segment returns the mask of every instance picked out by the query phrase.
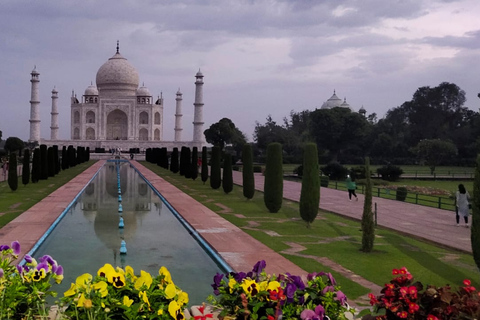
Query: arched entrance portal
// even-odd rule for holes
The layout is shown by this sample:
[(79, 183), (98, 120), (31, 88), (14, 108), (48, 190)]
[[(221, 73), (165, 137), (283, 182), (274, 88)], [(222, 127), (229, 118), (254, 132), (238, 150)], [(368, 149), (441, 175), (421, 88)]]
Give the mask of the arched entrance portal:
[(120, 110), (116, 109), (108, 114), (107, 119), (107, 140), (127, 140), (128, 124), (128, 119), (126, 114)]

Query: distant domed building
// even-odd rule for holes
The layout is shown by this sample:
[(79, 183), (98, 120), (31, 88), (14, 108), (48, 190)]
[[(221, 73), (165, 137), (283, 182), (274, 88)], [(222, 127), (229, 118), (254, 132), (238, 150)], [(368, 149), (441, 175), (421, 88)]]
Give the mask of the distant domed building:
[(322, 104), (321, 109), (331, 109), (335, 107), (349, 108), (352, 112), (355, 112), (353, 108), (347, 103), (346, 98), (343, 99), (343, 101), (337, 96), (335, 90), (332, 96), (326, 101)]
[(171, 149), (175, 147), (187, 146), (191, 147), (196, 146), (200, 149), (203, 145), (203, 75), (199, 70), (195, 76), (195, 94), (193, 132), (193, 139), (189, 141), (181, 141), (181, 122), (182, 112), (181, 108), (182, 94), (179, 89), (172, 101), (176, 99), (175, 130), (175, 141), (164, 141), (163, 136), (164, 112), (164, 100), (161, 93), (155, 101), (147, 87), (143, 84), (139, 87), (139, 74), (129, 61), (120, 54), (117, 41), (116, 53), (99, 68), (96, 75), (96, 86), (92, 83), (85, 90), (80, 102), (73, 90), (71, 98), (71, 140), (61, 141), (57, 139), (57, 133), (53, 134), (53, 129), (58, 130), (56, 105), (57, 91), (52, 91), (52, 138), (48, 141), (40, 141), (38, 106), (38, 72), (34, 69), (32, 73), (32, 96), (31, 105), (32, 111), (30, 141), (49, 144), (83, 146), (93, 148), (120, 148), (124, 149), (135, 148), (164, 147)]

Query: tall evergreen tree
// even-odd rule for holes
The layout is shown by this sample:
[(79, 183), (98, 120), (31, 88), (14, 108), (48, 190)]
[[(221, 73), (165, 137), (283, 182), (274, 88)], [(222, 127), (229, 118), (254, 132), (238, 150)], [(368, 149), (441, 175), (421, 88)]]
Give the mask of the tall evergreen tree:
[(48, 165), (48, 176), (50, 177), (54, 177), (55, 173), (55, 164), (54, 151), (53, 147), (48, 147), (47, 151)]
[(265, 173), (264, 194), (264, 202), (270, 213), (276, 213), (281, 209), (283, 198), (283, 168), (282, 147), (281, 143), (270, 143), (267, 148)]
[(174, 147), (171, 155), (170, 168), (171, 172), (176, 173), (180, 172), (179, 171), (179, 157), (178, 148), (176, 147)]
[(9, 158), (8, 175), (8, 184), (10, 188), (12, 191), (16, 191), (18, 187), (18, 183), (17, 162), (17, 157), (16, 152), (11, 151), (10, 154)]
[(28, 149), (26, 149), (24, 153), (23, 159), (22, 174), (22, 184), (25, 186), (29, 183), (30, 179), (30, 150)]
[(233, 189), (233, 182), (232, 161), (232, 156), (229, 154), (225, 154), (224, 159), (223, 174), (222, 185), (223, 189), (226, 194), (230, 193)]
[(185, 159), (186, 147), (184, 146), (182, 146), (180, 150), (180, 154), (179, 169), (179, 173), (181, 176), (185, 176), (185, 169), (186, 171), (185, 164)]
[(192, 152), (191, 171), (191, 178), (195, 181), (198, 176), (198, 149), (197, 147), (193, 147)]
[(62, 149), (62, 157), (61, 161), (62, 165), (62, 170), (65, 170), (69, 168), (68, 163), (68, 155), (66, 146), (63, 146)]
[(86, 147), (86, 159), (84, 160), (89, 161), (90, 159), (90, 148), (88, 147)]
[(202, 155), (201, 174), (201, 179), (204, 185), (208, 178), (209, 174), (208, 173), (208, 163), (207, 147), (205, 146), (203, 147), (202, 148)]
[(307, 224), (307, 228), (310, 228), (310, 224), (314, 221), (318, 213), (320, 197), (320, 184), (318, 160), (318, 156), (317, 145), (314, 143), (306, 143), (304, 149), (302, 183), (299, 207), (301, 217)]
[(242, 157), (243, 169), (242, 173), (243, 181), (243, 195), (248, 199), (253, 199), (255, 192), (255, 183), (253, 167), (253, 157), (252, 146), (249, 144), (243, 144)]
[(362, 252), (372, 252), (373, 248), (375, 234), (372, 207), (372, 186), (370, 168), (370, 161), (367, 156), (365, 159), (365, 176), (366, 176), (364, 208), (363, 207), (362, 224)]
[(473, 189), (472, 210), (471, 240), (472, 249), (473, 257), (478, 269), (480, 269), (480, 155), (477, 155), (475, 172), (474, 179)]
[(211, 163), (210, 184), (210, 185), (212, 189), (216, 189), (220, 188), (221, 184), (221, 151), (220, 147), (216, 146), (212, 147)]
[(54, 153), (55, 171), (55, 175), (59, 173), (61, 168), (60, 167), (59, 154), (58, 145), (54, 145), (53, 147), (54, 149)]
[(40, 158), (40, 150), (41, 149), (38, 148), (34, 149), (32, 161), (32, 174), (31, 172), (32, 178), (31, 176), (32, 183), (36, 183), (39, 181), (40, 177), (40, 169), (41, 171), (40, 165), (41, 167)]
[(185, 152), (184, 166), (185, 166), (184, 170), (185, 174), (184, 176), (189, 179), (192, 177), (191, 160), (191, 151), (189, 147), (186, 147)]
[(48, 151), (47, 147), (45, 144), (41, 144), (43, 145), (40, 145), (40, 159), (41, 167), (40, 176), (40, 180), (44, 180), (48, 179)]

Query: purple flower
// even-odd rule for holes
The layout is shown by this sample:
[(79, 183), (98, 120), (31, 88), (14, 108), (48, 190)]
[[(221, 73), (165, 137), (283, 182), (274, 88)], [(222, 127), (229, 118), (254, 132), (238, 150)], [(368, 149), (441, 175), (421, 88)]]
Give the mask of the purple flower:
[(287, 301), (288, 303), (292, 303), (294, 300), (294, 296), (297, 289), (296, 285), (292, 283), (288, 283), (286, 286), (285, 290), (284, 292), (287, 297)]
[(322, 290), (322, 294), (324, 295), (328, 292), (334, 292), (335, 290), (336, 289), (332, 286), (327, 286)]
[(221, 284), (223, 277), (225, 275), (218, 273), (214, 276), (214, 283), (211, 285), (214, 290), (214, 294), (217, 295), (221, 294), (220, 293), (218, 289), (218, 288)]
[(19, 255), (21, 250), (20, 245), (21, 244), (17, 241), (13, 241), (15, 242), (12, 242), (11, 247), (12, 245), (13, 252), (15, 255)]
[(57, 275), (63, 275), (63, 273), (64, 271), (62, 266), (61, 265), (57, 265), (59, 266), (57, 267), (55, 272), (53, 272)]
[(22, 266), (20, 265), (16, 265), (16, 268), (19, 274), (23, 274), (23, 270), (24, 270)]
[(252, 270), (254, 273), (258, 274), (262, 272), (265, 268), (266, 267), (266, 263), (265, 260), (259, 260), (254, 266)]
[(247, 276), (246, 273), (242, 272), (239, 272), (234, 275), (234, 279), (239, 283), (241, 283), (243, 279)]
[(300, 316), (302, 320), (323, 320), (325, 315), (325, 311), (323, 307), (320, 305), (318, 305), (315, 309), (315, 311), (314, 311), (307, 309), (303, 310)]
[(299, 305), (303, 305), (305, 302), (305, 297), (302, 295), (298, 297), (298, 303)]
[(36, 270), (44, 269), (46, 273), (49, 271), (49, 267), (47, 263), (46, 262), (42, 262), (40, 263), (36, 266)]
[(28, 263), (32, 263), (33, 261), (32, 257), (30, 255), (26, 254), (24, 257), (25, 261)]
[(336, 295), (336, 299), (342, 304), (340, 305), (344, 305), (347, 299), (346, 295), (341, 291), (337, 291)]
[(293, 281), (293, 282), (299, 290), (303, 290), (305, 289), (305, 285), (301, 277), (297, 276), (290, 276), (290, 280), (291, 278)]
[(7, 245), (0, 245), (0, 251), (5, 251), (10, 249), (11, 248)]
[(44, 256), (40, 258), (40, 262), (46, 262), (50, 265), (55, 265), (56, 263), (54, 259), (49, 255), (44, 255)]
[(327, 276), (329, 280), (332, 285), (336, 285), (336, 282), (331, 273), (327, 273)]
[(318, 317), (321, 319), (323, 319), (325, 315), (325, 310), (323, 306), (322, 305), (318, 305), (315, 309), (315, 313), (320, 316)]

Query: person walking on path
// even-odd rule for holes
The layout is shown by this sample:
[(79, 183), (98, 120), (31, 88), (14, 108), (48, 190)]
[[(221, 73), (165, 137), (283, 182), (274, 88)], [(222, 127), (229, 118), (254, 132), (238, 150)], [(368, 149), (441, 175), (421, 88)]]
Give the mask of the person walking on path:
[(463, 184), (459, 184), (458, 186), (458, 190), (456, 193), (456, 222), (458, 227), (459, 225), (460, 215), (464, 217), (465, 227), (468, 228), (468, 220), (470, 205), (469, 203), (470, 197), (469, 193), (466, 190)]
[(352, 196), (352, 194), (355, 198), (357, 202), (358, 200), (358, 198), (355, 192), (356, 188), (356, 182), (349, 176), (351, 175), (347, 175), (346, 184), (347, 189), (348, 191), (349, 199), (351, 202)]

